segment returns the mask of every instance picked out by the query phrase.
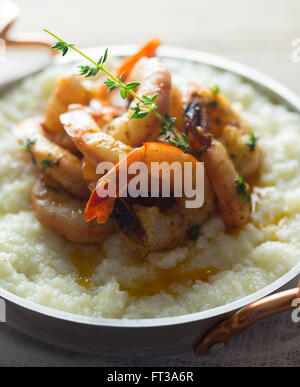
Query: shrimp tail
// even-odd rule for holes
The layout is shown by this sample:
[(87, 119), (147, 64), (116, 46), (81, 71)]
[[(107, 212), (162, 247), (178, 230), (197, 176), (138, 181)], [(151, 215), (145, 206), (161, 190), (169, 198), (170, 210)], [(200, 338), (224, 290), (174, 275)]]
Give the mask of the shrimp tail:
[[(128, 183), (128, 179), (120, 184), (119, 174), (122, 168), (127, 168), (132, 162), (137, 161), (144, 155), (144, 146), (133, 151), (125, 158), (120, 162), (98, 181), (97, 186), (92, 193), (86, 207), (84, 216), (87, 223), (97, 217), (98, 223), (105, 223), (109, 218), (113, 210), (115, 200), (127, 189)], [(113, 190), (115, 191), (112, 195)]]
[(107, 222), (113, 210), (114, 206), (115, 198), (104, 198), (99, 196), (97, 192), (99, 188), (95, 188), (92, 193), (85, 209), (84, 218), (86, 222), (89, 222), (96, 218), (99, 224), (103, 224)]
[[(133, 55), (128, 56), (123, 59), (119, 67), (115, 70), (115, 74), (118, 78), (122, 77), (123, 82), (132, 70), (137, 62), (143, 57), (147, 57), (149, 58), (155, 55), (156, 50), (161, 44), (160, 38), (153, 38), (148, 41)], [(100, 93), (106, 93), (107, 88), (103, 83), (100, 87)]]
[(134, 55), (125, 57), (116, 71), (116, 75), (119, 77), (124, 73), (126, 77), (129, 73), (130, 73), (134, 66), (141, 58), (146, 57), (151, 57), (155, 55), (156, 50), (161, 44), (161, 40), (158, 38), (152, 38), (143, 45)]
[[(130, 181), (135, 175), (131, 174), (127, 175), (128, 169), (133, 162), (145, 162), (149, 168), (152, 162), (161, 162), (167, 160), (170, 164), (175, 161), (179, 161), (183, 165), (184, 162), (192, 162), (193, 164), (197, 163), (197, 159), (190, 155), (186, 154), (181, 150), (173, 146), (154, 142), (149, 142), (133, 151), (116, 165), (105, 175), (98, 181), (96, 189), (93, 192), (86, 207), (85, 214), (85, 220), (89, 221), (97, 217), (99, 223), (105, 223), (108, 219), (113, 209), (114, 201), (124, 193), (127, 189)], [(123, 171), (126, 173), (126, 179), (120, 178)]]

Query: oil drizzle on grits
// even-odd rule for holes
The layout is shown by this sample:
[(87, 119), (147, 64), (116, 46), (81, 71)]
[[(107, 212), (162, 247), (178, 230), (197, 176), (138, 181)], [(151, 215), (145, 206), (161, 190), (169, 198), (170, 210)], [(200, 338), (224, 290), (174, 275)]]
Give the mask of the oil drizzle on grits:
[[(247, 178), (247, 182), (249, 185), (252, 198), (252, 213), (256, 212), (257, 208), (260, 204), (261, 198), (263, 196), (270, 190), (276, 189), (272, 187), (265, 186), (260, 180), (261, 176), (261, 172), (259, 169), (255, 174)], [(291, 216), (290, 212), (286, 210), (276, 216), (269, 214), (268, 218), (264, 220), (264, 224), (262, 224), (251, 222), (258, 228), (265, 226), (276, 226), (281, 227), (284, 225), (284, 221)], [(274, 240), (278, 239), (277, 238), (276, 233), (274, 231), (273, 233)], [(262, 191), (265, 189), (265, 192)]]
[(198, 279), (204, 282), (208, 282), (211, 277), (220, 272), (221, 271), (214, 267), (199, 268), (183, 271), (184, 265), (180, 265), (171, 269), (156, 269), (152, 278), (148, 279), (143, 278), (135, 280), (133, 285), (120, 284), (120, 290), (127, 292), (129, 296), (139, 298), (156, 295), (163, 291), (169, 294), (176, 295), (176, 291), (171, 288), (171, 284), (179, 284), (188, 287), (192, 287)]
[[(185, 265), (182, 263), (175, 268), (167, 269), (150, 268), (153, 271), (148, 278), (137, 278), (130, 284), (122, 283), (118, 284), (121, 291), (126, 291), (130, 297), (140, 298), (152, 296), (164, 292), (172, 295), (176, 295), (176, 290), (171, 286), (175, 284), (191, 287), (198, 281), (209, 282), (210, 278), (221, 271), (213, 266), (209, 267), (185, 270)], [(71, 259), (78, 272), (77, 283), (87, 289), (91, 288), (91, 278), (96, 268), (101, 263), (102, 257), (106, 258), (106, 252), (101, 250), (93, 253), (87, 253), (81, 249), (75, 249), (71, 255)], [(260, 173), (255, 174), (247, 179), (250, 187), (250, 192), (253, 194), (255, 187), (259, 187)], [(231, 229), (224, 232), (229, 235), (238, 235), (241, 229)], [(140, 260), (137, 256), (135, 259), (140, 265)]]
[[(136, 279), (132, 285), (124, 284), (125, 283), (120, 284), (120, 290), (127, 292), (129, 296), (139, 298), (156, 295), (163, 291), (172, 295), (176, 295), (175, 291), (171, 289), (171, 284), (178, 284), (190, 287), (194, 285), (197, 280), (208, 282), (211, 277), (220, 272), (221, 271), (214, 267), (198, 268), (184, 271), (184, 265), (182, 264), (172, 269), (155, 269), (151, 278), (144, 278)], [(91, 285), (91, 279), (97, 266), (99, 265), (105, 254), (105, 252), (101, 250), (93, 253), (87, 253), (81, 249), (76, 249), (71, 254), (71, 261), (78, 273), (76, 281), (78, 285), (82, 286), (86, 289), (90, 289)]]
[(100, 257), (106, 257), (106, 251), (102, 250), (92, 253), (88, 253), (84, 251), (85, 250), (81, 249), (75, 249), (71, 254), (71, 261), (74, 266), (77, 270), (77, 278), (76, 280), (77, 284), (87, 289), (89, 289), (91, 285), (91, 278), (96, 268), (100, 263), (103, 258)]

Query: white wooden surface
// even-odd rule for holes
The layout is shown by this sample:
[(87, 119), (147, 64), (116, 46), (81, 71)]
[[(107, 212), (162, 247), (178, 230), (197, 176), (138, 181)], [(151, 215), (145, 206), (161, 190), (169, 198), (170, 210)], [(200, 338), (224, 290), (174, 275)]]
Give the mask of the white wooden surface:
[(141, 43), (151, 36), (156, 35), (162, 38), (165, 44), (213, 52), (248, 64), (270, 75), (300, 94), (300, 63), (293, 63), (291, 59), (291, 43), (294, 38), (300, 37), (300, 0), (175, 0), (89, 0), (85, 1), (79, 0), (16, 0), (22, 11), (22, 15), (16, 27), (16, 31), (40, 31), (45, 27), (52, 29), (67, 39), (82, 46), (90, 46), (98, 44)]

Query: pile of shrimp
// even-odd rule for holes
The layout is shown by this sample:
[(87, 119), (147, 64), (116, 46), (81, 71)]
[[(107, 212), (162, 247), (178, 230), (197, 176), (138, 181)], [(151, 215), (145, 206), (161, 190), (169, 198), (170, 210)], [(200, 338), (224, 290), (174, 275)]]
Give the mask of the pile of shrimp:
[[(182, 93), (171, 83), (171, 76), (163, 61), (155, 56), (159, 41), (153, 38), (134, 55), (126, 58), (114, 72), (117, 76), (125, 72), (126, 80), (141, 83), (136, 90), (137, 96), (157, 96), (156, 103), (159, 115), (176, 117), (175, 130), (188, 136), (193, 153), (188, 153), (168, 144), (162, 136), (158, 120), (152, 113), (141, 119), (131, 119), (133, 112), (130, 108), (138, 102), (129, 98), (125, 105), (118, 99), (116, 93), (108, 94), (102, 84), (87, 85), (83, 78), (75, 75), (59, 80), (48, 103), (44, 116), (25, 120), (15, 126), (14, 132), (26, 153), (39, 170), (39, 174), (32, 188), (31, 203), (37, 219), (47, 228), (63, 236), (68, 240), (83, 243), (99, 243), (112, 234), (120, 231), (130, 248), (147, 252), (164, 250), (186, 242), (190, 237), (190, 230), (196, 227), (201, 232), (201, 226), (213, 215), (220, 214), (228, 228), (239, 228), (246, 224), (251, 216), (251, 201), (239, 191), (237, 184), (242, 175), (245, 181), (258, 171), (261, 155), (258, 147), (249, 147), (251, 130), (220, 93), (211, 88), (204, 88), (195, 83), (190, 83)], [(203, 161), (205, 170), (204, 203), (200, 209), (185, 208), (185, 198), (121, 198), (120, 191), (112, 198), (97, 195), (104, 188), (109, 177), (120, 169), (125, 159), (128, 168), (133, 161), (179, 163)], [(97, 164), (107, 161), (115, 165), (105, 176), (96, 175)]]

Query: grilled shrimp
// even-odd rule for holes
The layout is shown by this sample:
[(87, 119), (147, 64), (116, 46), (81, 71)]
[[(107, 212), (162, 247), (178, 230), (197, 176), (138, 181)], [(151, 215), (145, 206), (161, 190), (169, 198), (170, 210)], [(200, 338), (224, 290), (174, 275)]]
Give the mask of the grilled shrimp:
[(261, 153), (258, 147), (256, 146), (253, 147), (249, 141), (249, 133), (244, 133), (236, 127), (230, 125), (226, 125), (223, 130), (221, 141), (227, 150), (228, 153), (236, 168), (240, 175), (246, 177), (244, 178), (250, 177), (256, 173), (259, 168), (261, 161)]
[(219, 141), (213, 140), (211, 146), (206, 151), (203, 156), (203, 160), (205, 164), (206, 170), (214, 191), (217, 197), (221, 214), (227, 226), (232, 227), (240, 227), (248, 222), (250, 217), (251, 209), (250, 197), (245, 186), (243, 191), (240, 192), (238, 187), (240, 177), (231, 161), (225, 148)]
[(85, 219), (89, 221), (97, 217), (99, 223), (105, 223), (113, 211), (113, 215), (125, 237), (126, 241), (130, 247), (138, 250), (142, 248), (147, 252), (161, 250), (181, 243), (188, 238), (188, 230), (195, 225), (200, 226), (206, 221), (215, 208), (215, 198), (209, 182), (205, 176), (204, 189), (204, 202), (202, 207), (190, 209), (186, 208), (185, 198), (167, 198), (168, 204), (167, 208), (161, 208), (158, 206), (163, 200), (163, 198), (150, 199), (139, 199), (138, 201), (145, 205), (148, 200), (151, 207), (139, 204), (130, 204), (131, 199), (117, 199), (127, 187), (128, 182), (124, 182), (126, 186), (119, 186), (116, 197), (104, 197), (100, 191), (106, 188), (106, 184), (112, 176), (116, 176), (118, 172), (125, 164), (128, 169), (132, 163), (139, 161), (143, 162), (149, 167), (152, 162), (166, 162), (170, 164), (176, 161), (182, 164), (186, 162), (197, 163), (197, 160), (192, 156), (184, 153), (176, 147), (159, 143), (147, 143), (140, 148), (138, 148), (130, 154), (105, 175), (99, 182), (90, 199), (85, 212)]
[[(148, 168), (149, 172), (151, 169), (151, 163), (156, 162), (166, 162), (170, 164), (174, 162), (178, 162), (183, 166), (184, 162), (190, 162), (194, 165), (198, 162), (193, 156), (184, 153), (179, 149), (173, 146), (161, 143), (149, 142), (131, 152), (127, 157), (122, 159), (120, 162), (98, 181), (97, 187), (93, 192), (86, 207), (85, 216), (86, 221), (89, 221), (97, 217), (99, 223), (105, 223), (108, 219), (113, 209), (115, 200), (127, 190), (130, 179), (134, 177), (134, 175), (129, 175), (126, 181), (121, 181), (122, 184), (119, 184), (119, 172), (125, 167), (127, 171), (131, 164), (138, 162), (143, 162)], [(114, 196), (104, 194), (109, 186), (110, 181), (115, 179), (117, 180), (116, 188), (116, 192)], [(171, 185), (175, 183), (171, 180)], [(182, 167), (182, 174), (184, 170)]]
[[(131, 72), (136, 63), (142, 58), (147, 57), (149, 58), (155, 55), (157, 49), (161, 44), (161, 40), (157, 38), (153, 38), (149, 40), (141, 47), (138, 50), (135, 54), (124, 57), (119, 65), (113, 72), (116, 77), (122, 77), (123, 82)], [(100, 96), (101, 99), (103, 96), (107, 95), (107, 89), (102, 79), (102, 83), (96, 92), (95, 96)]]
[[(171, 81), (169, 73), (164, 64), (158, 58), (143, 58), (134, 67), (130, 75), (133, 80), (142, 83), (137, 89), (137, 95), (142, 98), (146, 96), (150, 98), (158, 95), (155, 102), (158, 108), (158, 112), (163, 116), (169, 112), (170, 104)], [(152, 114), (148, 114), (146, 118), (131, 120), (133, 112), (130, 108), (136, 105), (138, 101), (133, 100), (128, 110), (121, 116), (113, 120), (109, 126), (110, 134), (116, 139), (133, 147), (141, 146), (143, 142), (157, 139), (159, 135), (160, 131), (158, 119)]]
[(129, 154), (132, 150), (132, 148), (115, 139), (111, 135), (101, 131), (96, 122), (86, 110), (75, 110), (61, 115), (61, 122), (66, 132), (74, 142), (76, 146), (93, 165), (97, 166), (102, 161), (107, 161), (116, 164), (119, 162), (120, 157)]
[(213, 138), (210, 123), (210, 118), (206, 106), (199, 102), (198, 95), (193, 92), (186, 98), (187, 104), (185, 111), (185, 130), (189, 137), (192, 148), (199, 153), (203, 153), (201, 158), (205, 164), (205, 168), (214, 191), (217, 197), (220, 211), (225, 222), (228, 227), (240, 227), (249, 221), (251, 209), (250, 197), (246, 186), (239, 187), (240, 176), (237, 172), (233, 163), (229, 157), (226, 149), (221, 142)]
[(205, 189), (204, 196), (205, 200), (202, 208), (188, 209), (185, 206), (185, 200), (182, 198), (168, 198), (168, 205), (164, 208), (165, 203), (161, 203), (162, 199), (155, 199), (156, 205), (149, 206), (137, 204), (130, 205), (126, 200), (116, 200), (115, 206), (113, 212), (113, 216), (119, 227), (122, 232), (123, 238), (129, 247), (142, 253), (146, 254), (150, 252), (162, 250), (182, 244), (188, 237), (188, 231), (195, 226), (200, 228), (208, 219), (215, 209), (215, 197), (208, 180), (205, 175), (204, 188)]
[[(198, 119), (209, 121), (212, 133), (214, 137), (223, 143), (239, 174), (246, 177), (253, 175), (259, 167), (261, 159), (261, 154), (259, 148), (249, 146), (251, 132), (248, 126), (242, 119), (231, 107), (227, 100), (219, 93), (214, 92), (213, 89), (201, 89), (198, 84), (190, 83), (184, 96), (184, 107), (188, 116), (188, 109), (198, 109)], [(203, 115), (206, 117), (201, 117)]]
[(77, 104), (87, 105), (89, 101), (89, 94), (88, 90), (84, 87), (82, 82), (80, 78), (74, 75), (67, 78), (60, 79), (50, 99), (45, 112), (45, 119), (43, 125), (48, 132), (55, 133), (64, 132), (60, 120), (60, 115), (64, 113), (68, 110), (68, 106), (71, 104), (79, 103)]
[(67, 149), (74, 153), (77, 151), (73, 143), (64, 131), (60, 122), (59, 118), (61, 114), (67, 111), (69, 105), (73, 103), (79, 103), (77, 104), (87, 105), (90, 99), (89, 92), (84, 86), (80, 78), (74, 75), (69, 77), (60, 79), (57, 84), (48, 103), (45, 113), (45, 118), (43, 124), (45, 130), (45, 134), (49, 139), (62, 147)]
[(47, 228), (63, 236), (67, 239), (71, 241), (83, 243), (101, 243), (107, 237), (116, 231), (115, 223), (111, 220), (104, 225), (100, 225), (95, 221), (90, 223), (86, 223), (83, 216), (85, 203), (69, 195), (56, 181), (49, 177), (40, 176), (36, 181), (33, 187), (31, 195), (31, 203), (37, 219), (42, 224)]
[(82, 174), (81, 162), (77, 157), (67, 150), (62, 148), (45, 137), (43, 131), (41, 124), (41, 118), (38, 117), (33, 119), (27, 119), (21, 122), (14, 127), (14, 132), (21, 145), (23, 145), (25, 150), (30, 154), (34, 163), (47, 175), (52, 177), (58, 182), (69, 192), (77, 198), (84, 199), (88, 197), (89, 193), (87, 186)]
[(82, 173), (85, 180), (90, 191), (91, 193), (96, 187), (97, 181), (98, 181), (101, 176), (100, 177), (98, 173), (97, 175), (97, 168), (94, 164), (90, 163), (85, 157), (82, 160)]
[(108, 101), (103, 99), (91, 99), (88, 106), (86, 106), (79, 104), (71, 104), (68, 108), (68, 112), (76, 110), (83, 110), (90, 114), (90, 116), (94, 119), (101, 130), (105, 131), (112, 120), (116, 117), (121, 115), (127, 109), (122, 106), (114, 106), (110, 105)]
[(174, 117), (176, 118), (175, 125), (179, 132), (182, 131), (183, 123), (183, 100), (182, 102), (183, 97), (182, 93), (176, 86), (172, 85), (171, 94), (171, 99), (169, 115), (170, 117)]

